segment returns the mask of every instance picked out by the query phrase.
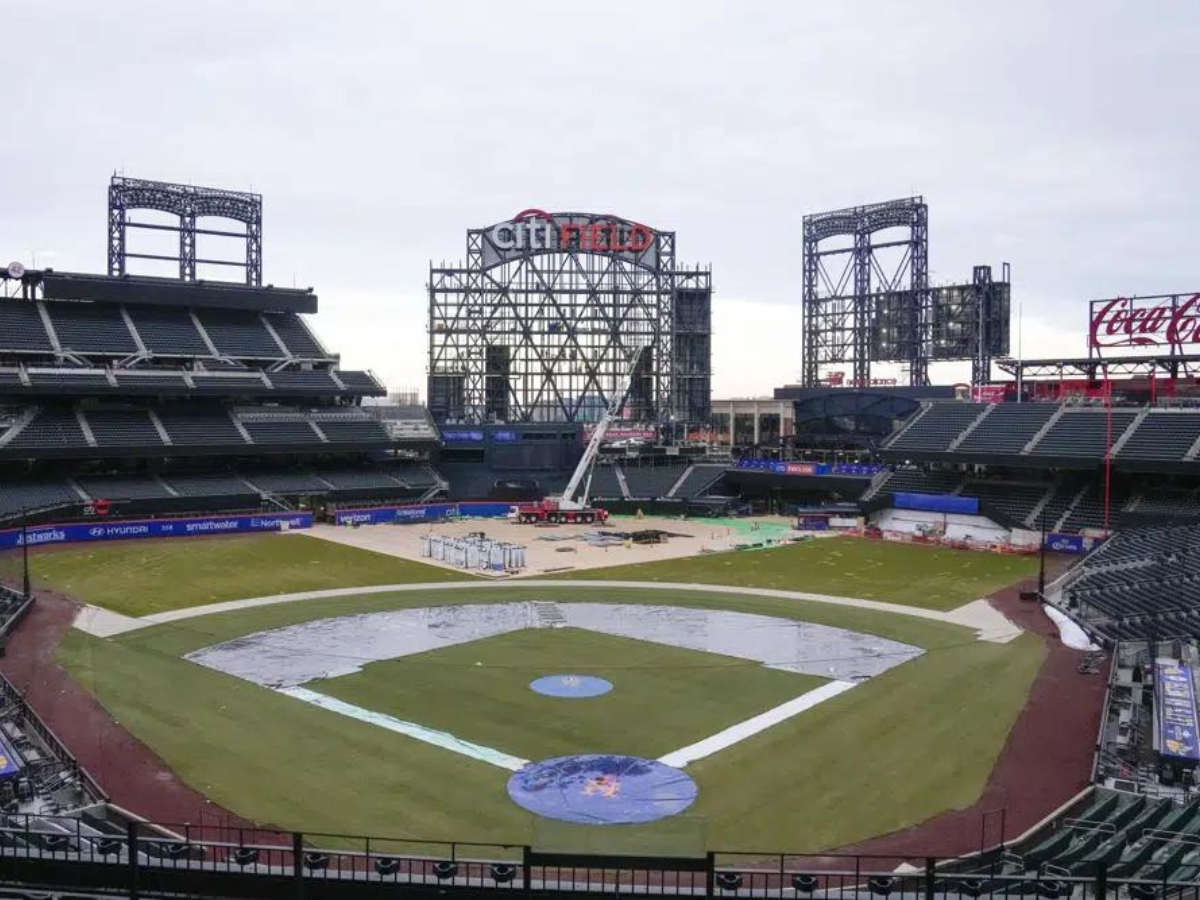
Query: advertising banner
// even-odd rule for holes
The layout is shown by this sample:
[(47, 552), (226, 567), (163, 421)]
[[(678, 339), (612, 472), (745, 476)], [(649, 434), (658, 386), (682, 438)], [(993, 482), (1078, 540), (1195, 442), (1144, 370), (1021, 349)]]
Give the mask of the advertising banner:
[(1091, 301), (1090, 309), (1089, 345), (1094, 348), (1117, 347), (1142, 347), (1167, 346), (1181, 349), (1188, 345), (1200, 344), (1200, 294), (1132, 298), (1120, 297), (1104, 300)]
[[(196, 535), (281, 530), (285, 525), (288, 529), (312, 527), (313, 515), (308, 512), (162, 519), (134, 521), (115, 521), (102, 524), (94, 522), (31, 526), (26, 531), (29, 546), (65, 543), (110, 540), (197, 536)], [(20, 547), (22, 543), (22, 529), (0, 530), (0, 550)]]
[(429, 522), (461, 517), (498, 518), (507, 516), (511, 503), (465, 502), (461, 503), (439, 503), (376, 507), (361, 509), (340, 510), (335, 513), (335, 525), (351, 525)]
[(993, 403), (997, 403), (1004, 402), (1007, 389), (1005, 385), (976, 385), (971, 388), (972, 400), (976, 402)]
[(950, 514), (975, 515), (979, 514), (979, 503), (978, 498), (953, 495), (940, 495), (917, 493), (895, 492), (893, 502), (894, 508), (936, 512)]
[(1098, 541), (1094, 538), (1076, 534), (1050, 533), (1046, 535), (1046, 549), (1051, 551), (1070, 554), (1085, 554), (1095, 547)]
[(737, 461), (737, 468), (748, 470), (769, 472), (778, 475), (813, 476), (835, 475), (845, 477), (872, 477), (881, 470), (883, 466), (867, 464), (839, 464), (791, 462), (743, 458)]
[(1158, 659), (1155, 664), (1157, 713), (1159, 724), (1159, 750), (1161, 755), (1193, 763), (1200, 761), (1200, 738), (1197, 734), (1197, 715), (1192, 674), (1189, 666), (1171, 659)]

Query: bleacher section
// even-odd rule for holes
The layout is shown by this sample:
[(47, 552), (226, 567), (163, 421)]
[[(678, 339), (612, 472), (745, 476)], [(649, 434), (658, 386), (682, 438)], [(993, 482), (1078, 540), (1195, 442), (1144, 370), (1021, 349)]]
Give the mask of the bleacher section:
[(1017, 483), (1006, 481), (968, 481), (961, 491), (961, 495), (978, 497), (985, 509), (997, 511), (1011, 519), (1015, 524), (1029, 526), (1029, 520), (1040, 502), (1050, 490), (1045, 483)]
[(1142, 459), (1147, 460), (1181, 460), (1200, 439), (1200, 416), (1190, 411), (1152, 410), (1140, 424), (1136, 430), (1119, 450), (1118, 457), (1122, 460)]
[[(1104, 460), (1110, 441), (1108, 410), (1099, 406), (1063, 406), (1053, 403), (1003, 403), (992, 405), (954, 401), (933, 402), (911, 422), (901, 427), (880, 452), (888, 461), (938, 461), (1041, 468), (1047, 467), (1087, 469)], [(1200, 451), (1200, 409), (1140, 409), (1133, 407), (1116, 407), (1111, 410), (1111, 441), (1115, 468), (1133, 471), (1184, 471), (1193, 460), (1192, 449)]]
[(596, 465), (593, 471), (591, 486), (591, 497), (601, 499), (619, 499), (623, 497), (615, 466), (611, 465)]
[[(1109, 429), (1108, 416), (1102, 411), (1098, 414), (1088, 409), (1067, 409), (1031, 449), (1030, 453), (1037, 456), (1047, 456), (1096, 459), (1104, 457), (1108, 443)], [(1138, 414), (1133, 410), (1112, 410), (1111, 419), (1111, 440), (1115, 444)]]
[(127, 311), (147, 351), (153, 355), (164, 356), (198, 357), (209, 356), (212, 352), (195, 325), (189, 310), (169, 307), (155, 307), (129, 306)]
[(231, 357), (254, 359), (277, 359), (284, 356), (285, 352), (267, 329), (259, 315), (254, 312), (235, 310), (203, 309), (194, 312), (205, 332), (220, 354)]
[(164, 498), (172, 496), (163, 483), (152, 477), (99, 475), (100, 476), (78, 476), (77, 483), (92, 499), (139, 499)]
[(946, 451), (952, 442), (987, 408), (986, 404), (950, 401), (932, 402), (911, 426), (899, 434), (886, 445), (888, 450), (900, 452), (905, 451), (916, 451), (931, 452)]
[(916, 468), (897, 467), (871, 492), (871, 496), (908, 492), (932, 494), (946, 494), (956, 492), (962, 484), (963, 478), (961, 474), (956, 472), (932, 470), (928, 471)]
[(1129, 530), (1117, 533), (1086, 559), (1069, 577), (1061, 591), (1060, 605), (1094, 633), (1108, 640), (1163, 638), (1200, 635), (1200, 528), (1193, 525)]
[(683, 480), (675, 490), (673, 497), (684, 499), (696, 498), (704, 493), (722, 478), (726, 465), (713, 465), (697, 464), (689, 469)]
[(1017, 403), (996, 404), (972, 431), (968, 434), (957, 448), (959, 453), (1000, 454), (1018, 454), (1023, 449), (1054, 413), (1057, 407), (1051, 404)]
[(665, 498), (683, 473), (682, 466), (626, 466), (623, 470), (631, 499), (648, 499)]
[(243, 426), (250, 435), (253, 442), (259, 445), (272, 445), (285, 444), (290, 446), (322, 443), (319, 436), (308, 421), (302, 419), (294, 421), (244, 422)]
[(298, 316), (293, 314), (275, 313), (265, 313), (264, 318), (286, 346), (291, 355), (301, 358), (312, 359), (328, 358), (328, 354)]
[(245, 440), (226, 411), (202, 412), (190, 410), (159, 411), (159, 417), (174, 446), (231, 445), (244, 444)]
[(148, 412), (144, 410), (93, 410), (85, 413), (85, 418), (98, 446), (131, 447), (163, 447), (163, 441)]
[(36, 304), (22, 300), (0, 300), (0, 350), (50, 352), (54, 349)]
[(87, 442), (73, 410), (51, 410), (47, 409), (38, 411), (34, 418), (17, 431), (4, 445), (5, 449), (29, 451), (54, 450), (69, 447), (87, 446)]
[(81, 502), (81, 497), (70, 484), (62, 480), (47, 481), (0, 482), (0, 517), (17, 515), (26, 510), (34, 510), (66, 504)]
[(47, 303), (45, 307), (62, 349), (84, 354), (95, 352), (110, 354), (134, 354), (139, 349), (121, 313), (120, 307), (87, 303)]

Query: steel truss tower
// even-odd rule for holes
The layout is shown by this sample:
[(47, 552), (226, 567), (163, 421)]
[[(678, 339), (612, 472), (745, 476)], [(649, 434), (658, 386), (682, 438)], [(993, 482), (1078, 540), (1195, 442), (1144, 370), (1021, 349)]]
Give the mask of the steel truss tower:
[[(262, 282), (262, 197), (258, 194), (131, 178), (113, 175), (108, 192), (108, 273), (117, 276), (127, 274), (127, 259), (143, 259), (178, 262), (180, 280), (195, 281), (197, 263), (241, 268), (245, 271), (245, 284), (259, 286)], [(128, 229), (177, 232), (179, 239), (178, 255), (168, 255), (132, 252), (127, 248)], [(245, 251), (244, 260), (196, 258), (197, 235), (239, 238), (244, 241)], [(128, 213), (135, 210), (152, 210), (178, 216), (178, 226), (130, 221)], [(241, 222), (246, 228), (242, 232), (200, 228), (197, 224), (198, 218), (217, 217)]]
[[(907, 366), (911, 385), (928, 385), (930, 297), (928, 278), (928, 208), (920, 196), (804, 216), (803, 223), (803, 384), (813, 386), (821, 384), (821, 367), (831, 364), (850, 364), (852, 385), (869, 386), (872, 361), (900, 361)], [(890, 229), (906, 229), (906, 236), (890, 240), (875, 240), (875, 233)], [(849, 238), (849, 245), (831, 247), (825, 243), (835, 238)]]
[(676, 269), (675, 233), (655, 230), (614, 216), (530, 210), (490, 228), (468, 230), (466, 265), (430, 267), (428, 403), (435, 420), (465, 422), (582, 422), (598, 420), (613, 395), (621, 393), (627, 364), (634, 347), (645, 345), (623, 413), (626, 421), (696, 423), (708, 420), (710, 405), (711, 359), (711, 272), (707, 269)]

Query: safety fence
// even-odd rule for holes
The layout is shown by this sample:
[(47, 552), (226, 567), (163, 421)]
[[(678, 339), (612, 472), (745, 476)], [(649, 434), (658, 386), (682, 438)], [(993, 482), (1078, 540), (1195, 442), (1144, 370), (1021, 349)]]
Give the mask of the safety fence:
[(1044, 865), (1035, 871), (1023, 872), (1018, 857), (997, 852), (989, 859), (711, 852), (697, 857), (633, 857), (541, 852), (529, 846), (359, 837), (332, 834), (290, 833), (224, 826), (171, 826), (9, 814), (0, 819), (0, 881), (45, 887), (111, 891), (133, 898), (175, 894), (256, 898), (348, 898), (393, 895), (398, 891), (455, 897), (514, 892), (528, 895), (720, 897), (748, 897), (829, 900), (931, 900), (935, 898), (1026, 897), (1050, 900), (1103, 900), (1125, 896), (1137, 900), (1196, 900), (1200, 886), (1194, 881), (1172, 881), (1165, 866), (1160, 877), (1111, 879), (1102, 860), (1074, 873)]

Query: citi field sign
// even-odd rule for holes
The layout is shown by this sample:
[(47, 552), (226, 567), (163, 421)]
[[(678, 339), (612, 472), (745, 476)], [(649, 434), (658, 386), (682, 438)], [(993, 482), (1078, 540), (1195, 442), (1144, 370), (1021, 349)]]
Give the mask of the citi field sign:
[(489, 266), (533, 253), (546, 253), (576, 251), (617, 255), (651, 267), (657, 261), (656, 232), (647, 226), (613, 216), (576, 213), (549, 213), (540, 209), (532, 208), (521, 211), (511, 219), (483, 230), (484, 265)]
[(1091, 302), (1089, 342), (1093, 348), (1114, 347), (1136, 347), (1200, 345), (1200, 294), (1140, 298), (1119, 297)]

